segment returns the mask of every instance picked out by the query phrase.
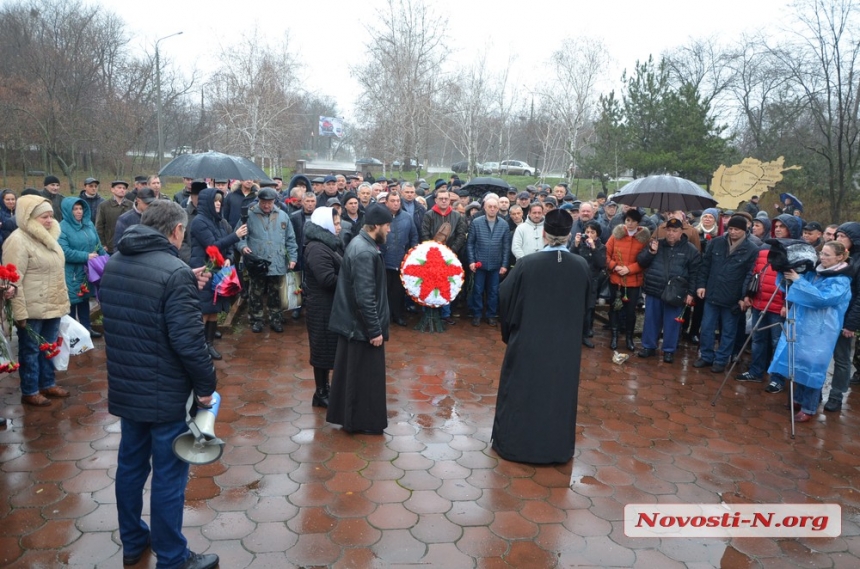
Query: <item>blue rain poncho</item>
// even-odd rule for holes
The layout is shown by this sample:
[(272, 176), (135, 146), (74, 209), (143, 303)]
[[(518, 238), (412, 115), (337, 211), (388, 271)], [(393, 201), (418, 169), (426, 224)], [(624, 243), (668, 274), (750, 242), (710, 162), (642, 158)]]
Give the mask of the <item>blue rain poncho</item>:
[[(820, 388), (824, 385), (828, 368), (838, 336), (841, 332), (843, 319), (851, 300), (851, 281), (848, 276), (831, 272), (823, 274), (810, 270), (789, 286), (786, 298), (787, 303), (791, 303), (796, 321), (796, 342), (794, 348), (794, 361), (795, 381), (810, 388)], [(771, 374), (776, 373), (788, 378), (788, 353), (785, 334), (781, 334), (771, 365), (767, 371)], [(780, 286), (784, 288), (785, 282), (780, 276)]]

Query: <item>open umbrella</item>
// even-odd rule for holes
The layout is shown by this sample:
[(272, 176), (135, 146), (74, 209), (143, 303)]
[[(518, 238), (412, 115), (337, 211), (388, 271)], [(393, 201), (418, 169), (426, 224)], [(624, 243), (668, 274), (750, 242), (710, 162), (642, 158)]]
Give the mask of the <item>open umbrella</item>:
[(801, 212), (803, 212), (804, 207), (801, 201), (797, 197), (790, 193), (785, 192), (780, 194), (780, 201), (784, 204), (787, 199), (791, 200), (793, 207)]
[(481, 199), (486, 194), (490, 192), (498, 193), (500, 195), (504, 195), (510, 187), (508, 183), (500, 178), (490, 177), (476, 177), (468, 181), (461, 189), (469, 190), (471, 196), (477, 199)]
[(255, 164), (246, 158), (210, 151), (210, 152), (180, 155), (163, 167), (159, 172), (159, 176), (175, 176), (191, 178), (219, 178), (245, 180), (257, 180), (267, 182), (271, 181), (267, 174)]
[(611, 198), (614, 202), (636, 207), (651, 208), (660, 211), (686, 211), (706, 209), (717, 205), (717, 201), (707, 192), (690, 180), (668, 175), (654, 175), (638, 179), (626, 185)]

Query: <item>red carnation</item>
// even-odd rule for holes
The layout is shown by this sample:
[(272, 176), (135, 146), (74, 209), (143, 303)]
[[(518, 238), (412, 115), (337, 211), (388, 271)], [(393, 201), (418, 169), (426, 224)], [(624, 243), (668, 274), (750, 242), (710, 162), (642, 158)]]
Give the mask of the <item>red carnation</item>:
[(5, 276), (5, 280), (14, 283), (20, 281), (20, 276), (17, 271), (17, 267), (13, 264), (9, 263), (3, 267), (6, 271)]
[(475, 263), (476, 270), (482, 267), (482, 263), (479, 261)]
[(214, 245), (209, 245), (205, 251), (207, 256), (209, 260), (209, 263), (207, 263), (207, 267), (210, 268), (219, 269), (224, 266), (225, 260), (218, 247)]

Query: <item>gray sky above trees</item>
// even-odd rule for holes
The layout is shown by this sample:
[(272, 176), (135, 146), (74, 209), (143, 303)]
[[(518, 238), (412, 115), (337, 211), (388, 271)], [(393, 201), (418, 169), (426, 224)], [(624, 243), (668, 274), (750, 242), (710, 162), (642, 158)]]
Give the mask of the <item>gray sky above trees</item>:
[[(686, 0), (614, 0), (607, 2), (559, 2), (555, 0), (532, 0), (525, 2), (478, 0), (427, 0), (433, 11), (448, 18), (452, 66), (472, 64), (485, 49), (488, 56), (487, 65), (495, 69), (504, 68), (513, 54), (511, 80), (529, 87), (545, 75), (535, 74), (566, 36), (587, 35), (603, 39), (613, 59), (608, 77), (617, 80), (624, 68), (631, 70), (635, 62), (688, 42), (691, 37), (717, 35), (726, 40), (738, 38), (743, 32), (771, 31), (776, 34), (781, 18), (789, 11), (786, 0), (706, 0), (692, 5)], [(161, 56), (174, 62), (179, 72), (190, 74), (195, 67), (206, 77), (217, 69), (219, 48), (230, 46), (256, 29), (271, 44), (281, 35), (290, 35), (290, 49), (304, 66), (304, 88), (335, 97), (342, 115), (351, 120), (357, 82), (350, 77), (349, 69), (361, 63), (366, 41), (365, 26), (373, 30), (376, 9), (386, 1), (327, 0), (320, 2), (284, 2), (280, 0), (255, 0), (242, 4), (220, 0), (149, 0), (141, 3), (124, 0), (101, 0), (92, 3), (107, 7), (126, 22), (132, 49), (151, 51), (155, 39), (180, 30), (184, 34), (161, 43)]]

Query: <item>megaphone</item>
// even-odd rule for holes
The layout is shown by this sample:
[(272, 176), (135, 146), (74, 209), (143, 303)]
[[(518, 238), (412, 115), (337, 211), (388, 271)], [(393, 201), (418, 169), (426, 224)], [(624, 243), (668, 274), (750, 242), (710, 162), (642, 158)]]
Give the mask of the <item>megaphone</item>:
[(173, 442), (173, 452), (180, 459), (192, 465), (203, 465), (211, 463), (219, 459), (223, 453), (224, 441), (216, 437), (214, 433), (214, 423), (220, 406), (221, 398), (217, 392), (213, 392), (211, 406), (203, 407), (198, 403), (195, 418), (190, 418), (190, 410), (194, 403), (194, 393), (190, 395), (187, 406), (188, 413), (186, 421), (190, 431), (176, 437)]

